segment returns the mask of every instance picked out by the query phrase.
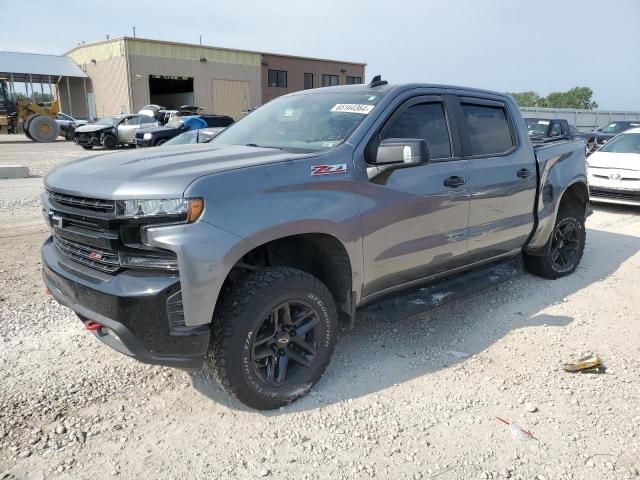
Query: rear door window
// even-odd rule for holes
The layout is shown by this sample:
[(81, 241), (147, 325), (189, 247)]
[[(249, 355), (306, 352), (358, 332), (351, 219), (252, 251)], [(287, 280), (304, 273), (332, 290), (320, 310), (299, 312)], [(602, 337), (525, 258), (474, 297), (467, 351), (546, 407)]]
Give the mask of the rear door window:
[(463, 100), (461, 104), (462, 114), (463, 126), (468, 138), (470, 151), (466, 154), (472, 156), (493, 155), (505, 153), (512, 149), (516, 145), (511, 129), (505, 107), (500, 105), (491, 105), (468, 103)]
[(381, 132), (380, 140), (391, 138), (403, 138), (426, 139), (431, 159), (451, 158), (451, 145), (444, 105), (439, 102), (435, 103), (423, 103), (410, 106), (390, 122)]

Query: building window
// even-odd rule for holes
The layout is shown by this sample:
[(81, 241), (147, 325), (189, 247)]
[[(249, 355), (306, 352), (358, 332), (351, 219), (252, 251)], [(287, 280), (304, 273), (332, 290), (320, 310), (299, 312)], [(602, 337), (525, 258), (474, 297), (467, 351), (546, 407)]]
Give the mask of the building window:
[(347, 76), (346, 79), (346, 83), (347, 85), (362, 84), (362, 77), (356, 76)]
[(287, 88), (287, 71), (275, 70), (268, 70), (268, 87), (280, 87)]
[(313, 73), (304, 73), (304, 89), (310, 89), (314, 88), (313, 82), (314, 83)]
[(324, 74), (322, 76), (322, 86), (325, 87), (331, 86), (335, 86), (339, 85), (339, 79), (338, 75), (334, 75)]

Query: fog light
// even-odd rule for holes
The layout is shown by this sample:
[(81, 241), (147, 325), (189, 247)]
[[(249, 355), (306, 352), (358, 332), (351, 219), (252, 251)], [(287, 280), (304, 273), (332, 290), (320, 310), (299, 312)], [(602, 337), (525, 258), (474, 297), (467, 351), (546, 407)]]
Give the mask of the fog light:
[(178, 262), (176, 257), (154, 256), (148, 256), (136, 255), (120, 252), (120, 265), (125, 268), (145, 268), (171, 270), (178, 270)]

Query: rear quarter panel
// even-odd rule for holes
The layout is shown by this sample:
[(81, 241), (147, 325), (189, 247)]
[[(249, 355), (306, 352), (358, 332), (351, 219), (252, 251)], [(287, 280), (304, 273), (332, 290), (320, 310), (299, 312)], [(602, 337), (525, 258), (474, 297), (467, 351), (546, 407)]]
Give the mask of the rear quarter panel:
[(561, 199), (568, 188), (577, 183), (581, 183), (587, 188), (587, 172), (585, 152), (585, 143), (583, 139), (578, 140), (556, 142), (534, 147), (534, 152), (536, 156), (539, 184), (536, 201), (536, 212), (537, 218), (536, 227), (525, 249), (526, 253), (535, 253), (545, 245), (553, 229)]

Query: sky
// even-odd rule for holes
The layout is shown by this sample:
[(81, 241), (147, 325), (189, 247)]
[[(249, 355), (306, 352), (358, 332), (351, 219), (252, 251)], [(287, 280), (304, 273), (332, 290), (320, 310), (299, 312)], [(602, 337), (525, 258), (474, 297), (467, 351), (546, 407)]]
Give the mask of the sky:
[(132, 34), (133, 25), (138, 37), (198, 44), (200, 34), (205, 45), (334, 59), (367, 62), (366, 79), (379, 74), (392, 83), (413, 82), (443, 83), (505, 91), (535, 91), (542, 95), (579, 86), (590, 86), (601, 109), (640, 110), (640, 0), (391, 0), (327, 0), (310, 2), (301, 0), (262, 1), (166, 0), (124, 2), (120, 0), (104, 2), (80, 1), (2, 0), (2, 17), (16, 22), (5, 21), (0, 32), (0, 50), (62, 54), (83, 41), (90, 42)]

